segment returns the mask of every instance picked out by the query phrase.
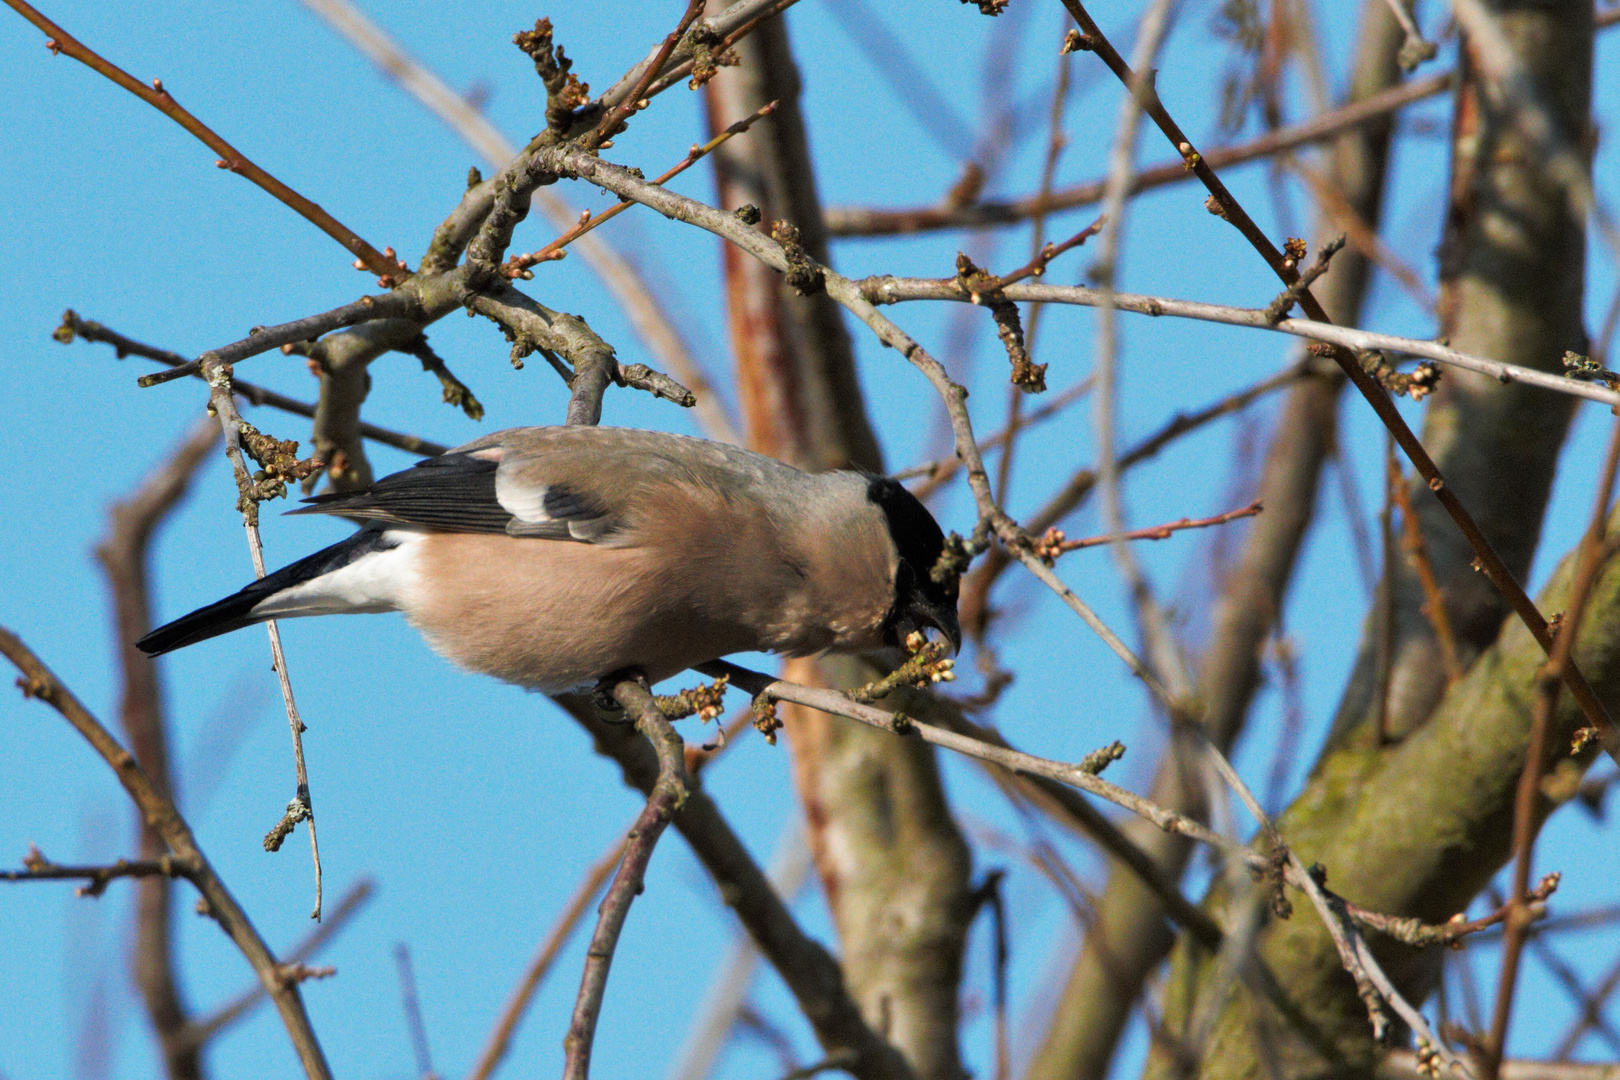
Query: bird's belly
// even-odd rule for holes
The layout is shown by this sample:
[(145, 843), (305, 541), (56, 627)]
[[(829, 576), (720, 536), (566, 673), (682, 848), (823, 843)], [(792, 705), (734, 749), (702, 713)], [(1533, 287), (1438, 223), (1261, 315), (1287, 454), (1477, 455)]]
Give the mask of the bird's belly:
[(761, 647), (756, 635), (743, 626), (713, 617), (691, 601), (676, 582), (661, 579), (646, 551), (560, 541), (463, 534), (433, 534), (420, 547), (423, 585), (405, 606), (406, 616), (436, 650), (462, 667), (549, 694), (588, 685), (626, 667), (641, 669), (653, 683), (727, 653)]

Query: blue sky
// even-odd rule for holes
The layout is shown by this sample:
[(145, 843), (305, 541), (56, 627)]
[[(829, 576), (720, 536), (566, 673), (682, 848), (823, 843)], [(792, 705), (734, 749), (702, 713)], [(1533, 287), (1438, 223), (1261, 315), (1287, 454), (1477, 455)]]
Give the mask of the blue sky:
[[(48, 54), (37, 32), (8, 12), (0, 24), (0, 188), (14, 255), (0, 267), (0, 351), (11, 395), (0, 480), (0, 622), (18, 631), (109, 724), (117, 704), (105, 588), (91, 554), (111, 501), (130, 491), (202, 411), (201, 383), (137, 390), (143, 362), (49, 339), (65, 307), (140, 339), (189, 354), (352, 299), (372, 284), (330, 240), (237, 176), (170, 121), (73, 61)], [(391, 1080), (414, 1071), (392, 955), (396, 941), (410, 946), (436, 1068), (465, 1073), (518, 974), (584, 871), (631, 821), (638, 804), (580, 732), (543, 699), (453, 670), (394, 616), (296, 621), (284, 626), (320, 822), (329, 900), (362, 876), (377, 882), (376, 899), (321, 959), (340, 973), (304, 992), (336, 1072)], [(45, 13), (141, 79), (154, 78), (248, 155), (368, 239), (416, 261), (476, 155), (296, 3), (160, 5), (52, 0)], [(287, 737), (261, 632), (225, 636), (172, 657), (164, 669), (183, 802), (204, 848), (275, 948), (307, 932), (311, 872), (302, 835), (273, 857), (259, 843), (293, 791)], [(122, 966), (131, 892), (115, 884), (99, 901), (73, 899), (68, 886), (26, 885), (1, 890), (0, 1074), (13, 1079), (74, 1075), (87, 1017), (109, 1031), (110, 1075), (153, 1075), (159, 1068)], [(544, 93), (509, 36), (549, 13), (582, 78), (602, 89), (674, 25), (679, 4), (457, 5), (424, 1), (374, 5), (372, 15), (455, 88), (487, 90), (489, 118), (517, 143), (539, 127)], [(596, 1048), (598, 1077), (648, 1076), (674, 1055), (735, 928), (696, 863), (673, 834), (660, 847), (619, 949)], [(961, 160), (925, 134), (852, 43), (829, 0), (805, 0), (789, 14), (825, 204), (930, 205), (957, 179)], [(1031, 751), (1069, 760), (1118, 737), (1132, 748), (1115, 778), (1140, 787), (1156, 758), (1157, 723), (1114, 657), (1050, 596), (1018, 581), (1000, 594), (1010, 619), (1001, 659), (1018, 676), (994, 716), (1007, 736)], [(0, 694), (0, 859), (16, 864), (32, 841), (57, 861), (107, 860), (132, 851), (132, 813), (106, 766), (47, 709)], [(407, 356), (376, 361), (367, 419), (452, 444), (504, 427), (560, 421), (566, 393), (543, 363), (512, 371), (498, 330), (457, 316), (429, 329), (432, 344), (487, 405), (482, 425), (439, 402), (438, 383)], [(1292, 343), (1253, 331), (1123, 316), (1122, 443), (1287, 365)], [(979, 73), (990, 50), (1012, 50), (1017, 96), (1045, 97), (1064, 23), (1059, 5), (1016, 0), (999, 26), (963, 5), (897, 0), (880, 9), (942, 98), (971, 125), (985, 113)], [(1261, 306), (1277, 289), (1260, 262), (1186, 185), (1138, 199), (1128, 218), (1122, 289)], [(1344, 507), (1330, 483), (1285, 618), (1301, 656), (1309, 760), (1349, 668), (1366, 600), (1350, 554)], [(156, 613), (169, 619), (240, 586), (251, 574), (227, 470), (215, 460), (156, 544)], [(724, 381), (726, 340), (714, 238), (635, 210), (601, 230), (661, 288), (692, 347)], [(1268, 408), (1185, 438), (1126, 484), (1133, 524), (1230, 510), (1243, 446), (1265, 437)], [(1011, 866), (1012, 986), (1019, 1031), (1032, 1034), (1075, 935), (1066, 906), (1012, 854), (979, 846), (975, 871)], [(796, 818), (786, 751), (747, 737), (704, 780), (763, 862)], [(940, 453), (939, 404), (918, 374), (855, 327), (864, 390), (892, 467)], [(1431, 283), (1446, 171), (1444, 141), (1417, 129), (1399, 148), (1384, 234)], [(1161, 63), (1160, 94), (1196, 140), (1217, 142), (1212, 100), (1226, 59), (1208, 32), (1215, 3), (1186, 2)], [(1538, 585), (1584, 526), (1605, 417), (1590, 403), (1578, 415), (1533, 577)], [(1576, 811), (1550, 829), (1537, 865), (1566, 871), (1556, 911), (1613, 900), (1614, 844)], [(178, 935), (186, 999), (203, 1013), (251, 982), (247, 966), (180, 888)], [(1077, 57), (1060, 185), (1100, 175), (1120, 91), (1091, 57)], [(1008, 508), (1026, 515), (1094, 452), (1085, 406), (1029, 436)], [(653, 362), (579, 258), (541, 266), (526, 288), (549, 305), (581, 314), (631, 362)], [(697, 97), (678, 87), (641, 115), (610, 156), (656, 173), (681, 157), (703, 128)], [(542, 989), (507, 1064), (514, 1075), (555, 1070), (584, 947), (576, 940)], [(208, 1058), (216, 1077), (292, 1076), (297, 1065), (274, 1013), (265, 1009), (218, 1040)], [(948, 275), (961, 235), (837, 244), (842, 272)], [(972, 350), (950, 358), (984, 433), (1001, 425), (1006, 374), (988, 320), (976, 320)], [(1209, 538), (1189, 534), (1138, 552), (1166, 599), (1194, 604), (1206, 595)], [(1531, 964), (1515, 1030), (1515, 1053), (1547, 1053), (1572, 1012), (1540, 967)], [(1048, 311), (1039, 356), (1058, 390), (1090, 373), (1092, 316)], [(947, 758), (946, 781), (965, 828), (1019, 835), (1019, 824), (976, 770)], [(1260, 167), (1227, 178), (1271, 236), (1307, 231), (1310, 202), (1298, 189), (1276, 203)], [(1117, 629), (1131, 621), (1105, 552), (1070, 555), (1060, 572)], [(1364, 507), (1375, 505), (1382, 432), (1358, 401), (1345, 402), (1345, 446)], [(265, 513), (266, 559), (280, 565), (344, 535), (339, 522), (281, 516)], [(611, 393), (604, 422), (695, 433), (692, 416), (636, 393)], [(1365, 324), (1394, 333), (1432, 334), (1430, 318), (1380, 275)], [(1280, 704), (1264, 695), (1236, 763), (1257, 784), (1269, 770)], [(301, 362), (273, 354), (241, 364), (241, 376), (308, 399), (315, 385)], [(775, 976), (761, 975), (755, 997), (812, 1061), (815, 1049)], [(1336, 78), (1354, 40), (1346, 5), (1318, 5), (1323, 51)], [(954, 311), (913, 304), (890, 314), (941, 356)], [(1033, 192), (1045, 139), (1020, 142), (997, 192)], [(722, 1077), (771, 1075), (775, 1056), (745, 1037), (723, 1059)], [(1597, 115), (1620, 114), (1613, 38), (1599, 45)], [(1590, 979), (1620, 952), (1612, 934), (1592, 936), (1569, 960)], [(964, 993), (987, 999), (989, 939), (975, 932)], [(989, 1026), (981, 1010), (963, 1033), (970, 1066), (989, 1073)], [(1615, 267), (1594, 254), (1589, 270), (1591, 323), (1615, 287)], [(1107, 2), (1094, 10), (1123, 49), (1135, 5)], [(809, 888), (795, 906), (810, 932), (833, 940), (821, 899)], [(1028, 232), (1011, 233), (990, 259), (1000, 269), (1027, 259)], [(282, 437), (308, 437), (305, 421), (261, 411), (249, 417)], [(958, 495), (937, 508), (947, 529), (971, 526), (970, 504)], [(1090, 258), (1082, 249), (1054, 267), (1048, 281), (1080, 281)], [(578, 206), (602, 210), (613, 200), (575, 183), (558, 189)], [(673, 186), (712, 199), (711, 175), (699, 166)], [(1613, 190), (1615, 150), (1600, 148), (1598, 191)], [(553, 234), (533, 216), (517, 242), (532, 250)], [(379, 473), (410, 464), (406, 454), (374, 448)], [(1140, 140), (1145, 164), (1168, 156), (1151, 129)], [(1078, 867), (1096, 872), (1091, 852), (1059, 841)], [(1082, 211), (1053, 223), (1060, 238), (1091, 219)], [(1443, 122), (1443, 101), (1407, 114)], [(1099, 531), (1091, 510), (1069, 532)], [(1119, 1073), (1135, 1070), (1140, 1033)]]

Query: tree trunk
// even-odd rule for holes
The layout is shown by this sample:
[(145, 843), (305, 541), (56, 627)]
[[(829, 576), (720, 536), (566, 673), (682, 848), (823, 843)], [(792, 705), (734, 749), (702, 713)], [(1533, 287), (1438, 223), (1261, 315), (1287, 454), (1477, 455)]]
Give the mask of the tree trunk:
[[(957, 1042), (958, 996), (968, 916), (969, 850), (949, 811), (932, 748), (805, 709), (781, 705), (812, 849), (841, 942), (845, 978), (868, 1023), (901, 1049), (920, 1078), (952, 1080), (964, 1075)], [(750, 447), (810, 470), (850, 466), (882, 471), (881, 452), (865, 414), (850, 341), (839, 308), (823, 294), (799, 296), (775, 273), (726, 244), (723, 249), (732, 340), (737, 359), (739, 393)], [(711, 130), (717, 131), (775, 99), (778, 111), (716, 154), (721, 206), (731, 211), (752, 203), (763, 214), (762, 230), (786, 220), (811, 256), (827, 261), (826, 239), (798, 97), (800, 87), (783, 20), (775, 17), (737, 46), (742, 65), (722, 70), (706, 88)], [(810, 685), (856, 686), (874, 677), (871, 667), (853, 658), (789, 661), (783, 676)]]

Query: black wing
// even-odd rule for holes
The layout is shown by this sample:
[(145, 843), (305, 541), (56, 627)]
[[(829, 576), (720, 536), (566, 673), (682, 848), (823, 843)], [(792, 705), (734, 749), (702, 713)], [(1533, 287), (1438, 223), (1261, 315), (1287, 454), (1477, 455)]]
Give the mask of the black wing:
[(304, 500), (308, 505), (290, 514), (326, 514), (340, 516), (362, 523), (373, 521), (453, 532), (504, 533), (514, 517), (496, 498), (496, 462), (462, 453), (451, 453), (421, 461), (413, 468), (384, 477), (363, 490), (328, 493)]
[(531, 488), (516, 482), (510, 495), (521, 517), (500, 501), (497, 481), (498, 463), (469, 453), (453, 452), (419, 462), (416, 467), (382, 478), (363, 491), (329, 493), (304, 500), (308, 505), (291, 514), (335, 514), (363, 524), (372, 522), (460, 533), (502, 533), (518, 537), (595, 542), (616, 531), (621, 525), (595, 497), (562, 481)]

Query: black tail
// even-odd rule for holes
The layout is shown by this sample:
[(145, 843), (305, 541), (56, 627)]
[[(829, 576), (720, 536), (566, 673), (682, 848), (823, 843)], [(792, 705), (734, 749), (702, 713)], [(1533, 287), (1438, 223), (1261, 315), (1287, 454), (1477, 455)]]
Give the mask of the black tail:
[(391, 545), (377, 529), (363, 529), (353, 536), (291, 564), (250, 584), (238, 592), (153, 630), (134, 644), (148, 656), (156, 656), (266, 620), (271, 616), (253, 616), (252, 611), (258, 604), (284, 589), (306, 582), (346, 565), (365, 554)]

